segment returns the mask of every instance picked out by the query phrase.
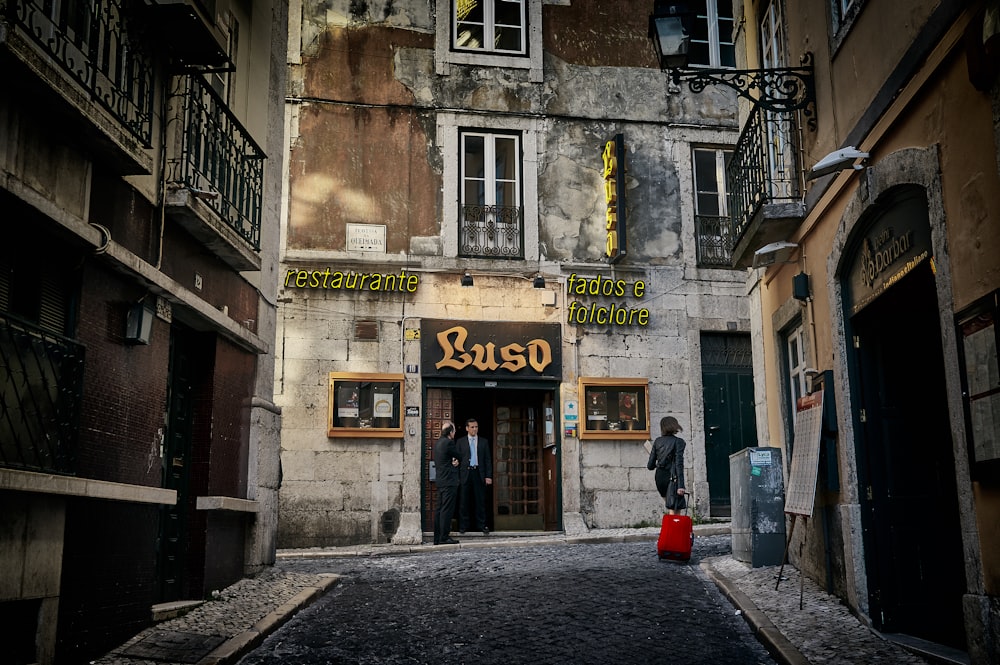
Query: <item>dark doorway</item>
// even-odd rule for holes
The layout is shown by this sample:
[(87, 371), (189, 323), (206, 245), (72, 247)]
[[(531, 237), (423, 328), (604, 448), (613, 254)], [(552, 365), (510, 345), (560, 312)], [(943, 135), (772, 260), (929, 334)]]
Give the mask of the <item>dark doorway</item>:
[(171, 332), (163, 479), (163, 487), (177, 491), (177, 504), (163, 507), (161, 512), (158, 557), (158, 571), (161, 601), (179, 600), (187, 594), (185, 570), (188, 547), (188, 522), (189, 504), (193, 502), (190, 490), (196, 395), (196, 391), (207, 379), (204, 374), (211, 371), (211, 359), (205, 352), (204, 345), (199, 343), (197, 334), (175, 325)]
[[(425, 409), (428, 424), (450, 419), (456, 424), (456, 439), (465, 435), (465, 422), (472, 417), (479, 422), (479, 435), (489, 440), (493, 469), (493, 486), (487, 492), (487, 526), (494, 531), (529, 530), (555, 530), (559, 528), (559, 469), (555, 430), (556, 417), (552, 390), (497, 388), (482, 388), (480, 381), (476, 387), (428, 388), (425, 397)], [(434, 488), (425, 475), (424, 530), (433, 522)], [(425, 430), (425, 464), (432, 458), (431, 451), (440, 429), (429, 425)]]
[(944, 362), (934, 276), (926, 260), (851, 319), (854, 353), (854, 386), (860, 410), (856, 417), (858, 427), (859, 487), (868, 582), (871, 620), (880, 631), (906, 634), (958, 648), (965, 648), (962, 601), (965, 584), (965, 571), (954, 470), (954, 459), (946, 396)]
[(731, 515), (730, 482), (730, 455), (745, 448), (757, 445), (751, 348), (749, 335), (704, 333), (701, 337), (706, 461), (709, 486), (711, 517), (726, 517)]

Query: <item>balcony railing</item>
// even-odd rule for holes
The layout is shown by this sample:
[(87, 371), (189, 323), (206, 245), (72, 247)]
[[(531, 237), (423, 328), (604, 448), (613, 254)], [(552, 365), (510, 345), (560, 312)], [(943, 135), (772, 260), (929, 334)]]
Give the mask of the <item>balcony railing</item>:
[(0, 315), (0, 466), (47, 473), (70, 474), (75, 473), (78, 416), (82, 390), (84, 362), (84, 348), (71, 340), (47, 333), (26, 322)]
[(460, 220), (459, 255), (464, 257), (505, 258), (519, 259), (524, 257), (523, 244), (523, 210), (519, 207), (480, 205), (462, 205), (460, 209)]
[(264, 154), (222, 99), (199, 74), (175, 77), (172, 103), (181, 120), (180, 140), (168, 161), (168, 183), (189, 188), (219, 215), (222, 220), (256, 250), (260, 250), (260, 233)]
[(695, 220), (696, 227), (697, 261), (698, 265), (704, 267), (715, 267), (732, 268), (732, 252), (734, 245), (732, 230), (732, 220), (728, 217), (720, 216), (696, 215)]
[(734, 247), (742, 238), (756, 214), (765, 204), (801, 201), (803, 186), (798, 154), (800, 143), (796, 114), (768, 112), (759, 107), (754, 107), (740, 137), (727, 170), (727, 181), (730, 188), (729, 199)]
[(80, 85), (96, 103), (103, 107), (146, 147), (150, 147), (152, 131), (153, 71), (150, 55), (127, 19), (122, 0), (79, 0), (75, 2), (60, 2), (56, 0), (0, 0), (0, 5), (5, 4), (3, 11), (9, 20)]

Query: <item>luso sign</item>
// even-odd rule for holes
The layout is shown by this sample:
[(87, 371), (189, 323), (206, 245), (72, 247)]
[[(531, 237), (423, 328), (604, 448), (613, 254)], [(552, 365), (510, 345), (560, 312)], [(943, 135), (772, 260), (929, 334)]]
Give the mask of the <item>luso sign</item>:
[(618, 263), (627, 253), (626, 236), (626, 224), (625, 147), (623, 134), (617, 134), (613, 139), (606, 142), (602, 155), (604, 186), (606, 205), (606, 225), (607, 237), (605, 254), (610, 264)]

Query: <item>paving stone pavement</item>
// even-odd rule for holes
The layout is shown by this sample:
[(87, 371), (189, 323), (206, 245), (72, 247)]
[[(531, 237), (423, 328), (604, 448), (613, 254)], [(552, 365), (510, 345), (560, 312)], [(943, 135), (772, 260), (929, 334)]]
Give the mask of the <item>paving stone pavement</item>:
[[(789, 663), (808, 663), (812, 665), (868, 665), (873, 664), (926, 665), (928, 661), (885, 639), (860, 622), (838, 598), (829, 594), (810, 578), (803, 578), (792, 565), (755, 567), (729, 556), (706, 559), (701, 565), (741, 611), (778, 661)], [(779, 585), (777, 578), (780, 571), (782, 579)]]
[[(506, 546), (525, 547), (588, 543), (624, 543), (656, 540), (658, 528), (597, 530), (578, 533), (512, 537), (495, 534), (489, 538), (463, 537), (460, 545), (420, 546), (369, 545), (338, 548), (280, 551), (277, 564), (253, 578), (243, 579), (183, 616), (157, 623), (92, 663), (96, 665), (156, 665), (188, 663), (219, 665), (233, 663), (260, 644), (264, 638), (339, 582), (339, 575), (305, 572), (294, 562), (325, 557), (363, 557), (469, 548)], [(803, 610), (799, 609), (800, 576), (794, 567), (786, 564), (778, 591), (774, 589), (778, 567), (753, 568), (728, 556), (712, 556), (701, 561), (701, 568), (719, 587), (775, 659), (780, 663), (821, 665), (847, 663), (924, 665), (928, 662), (866, 628), (836, 597), (829, 595), (807, 577), (803, 586)], [(728, 525), (696, 525), (696, 536), (728, 535)], [(222, 644), (213, 647), (211, 642), (190, 647), (186, 654), (176, 639), (213, 637)], [(718, 553), (727, 551), (726, 542)]]

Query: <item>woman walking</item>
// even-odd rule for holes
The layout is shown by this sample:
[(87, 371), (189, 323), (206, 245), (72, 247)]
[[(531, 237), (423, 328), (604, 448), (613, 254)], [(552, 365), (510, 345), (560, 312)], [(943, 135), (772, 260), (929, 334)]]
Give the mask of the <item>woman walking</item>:
[(651, 470), (655, 469), (655, 481), (658, 492), (664, 498), (667, 514), (676, 515), (687, 507), (684, 477), (684, 462), (683, 455), (686, 444), (684, 440), (675, 435), (682, 430), (676, 418), (667, 416), (660, 420), (661, 436), (654, 441), (646, 468)]

